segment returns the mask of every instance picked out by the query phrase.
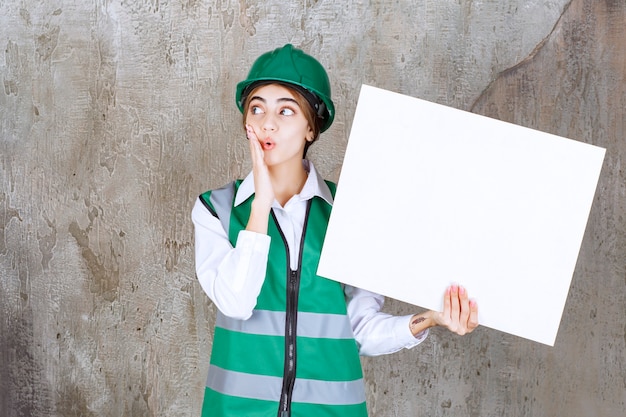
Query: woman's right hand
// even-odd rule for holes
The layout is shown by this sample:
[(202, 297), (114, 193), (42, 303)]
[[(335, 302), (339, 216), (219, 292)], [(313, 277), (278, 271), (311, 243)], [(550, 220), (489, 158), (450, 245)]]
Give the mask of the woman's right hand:
[(253, 172), (255, 191), (255, 196), (252, 205), (252, 209), (249, 221), (246, 229), (252, 231), (263, 233), (267, 233), (267, 226), (269, 213), (275, 196), (269, 171), (264, 159), (264, 153), (257, 136), (253, 129), (250, 125), (246, 125), (246, 130), (249, 141)]

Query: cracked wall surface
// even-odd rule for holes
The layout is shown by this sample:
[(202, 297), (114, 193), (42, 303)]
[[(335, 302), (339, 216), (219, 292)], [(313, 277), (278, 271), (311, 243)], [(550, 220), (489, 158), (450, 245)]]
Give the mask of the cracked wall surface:
[[(626, 2), (613, 0), (389, 1), (308, 0), (303, 2), (226, 0), (53, 1), (0, 1), (0, 367), (0, 416), (198, 416), (210, 351), (215, 311), (194, 276), (191, 208), (198, 193), (246, 174), (250, 166), (239, 114), (233, 100), (235, 86), (259, 54), (289, 41), (318, 57), (329, 70), (337, 112), (335, 123), (308, 153), (324, 176), (337, 181), (360, 85), (365, 83), (608, 148), (607, 155), (555, 347), (549, 347), (484, 328), (462, 339), (435, 329), (420, 347), (388, 356), (363, 359), (371, 416), (622, 416), (626, 407), (626, 218), (626, 176), (623, 166), (626, 130)], [(406, 315), (416, 308), (388, 299), (386, 311)]]

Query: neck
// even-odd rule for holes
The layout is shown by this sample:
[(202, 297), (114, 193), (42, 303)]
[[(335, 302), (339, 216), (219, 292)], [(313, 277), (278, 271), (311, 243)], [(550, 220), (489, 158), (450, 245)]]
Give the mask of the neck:
[(272, 167), (269, 169), (271, 181), (276, 199), (281, 206), (283, 206), (295, 195), (300, 193), (307, 179), (307, 174), (300, 160), (297, 165), (293, 164), (289, 166), (281, 165)]

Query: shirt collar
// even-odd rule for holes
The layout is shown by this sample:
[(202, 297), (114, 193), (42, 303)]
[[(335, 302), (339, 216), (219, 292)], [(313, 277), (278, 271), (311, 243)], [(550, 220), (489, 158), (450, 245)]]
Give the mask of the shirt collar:
[[(299, 195), (299, 199), (302, 201), (311, 199), (316, 196), (321, 198), (331, 205), (333, 204), (333, 198), (330, 190), (326, 183), (316, 170), (313, 164), (306, 159), (302, 161), (304, 169), (309, 173), (307, 179)], [(253, 174), (251, 171), (243, 181), (238, 189), (235, 199), (234, 205), (237, 206), (245, 201), (254, 194), (254, 183)]]

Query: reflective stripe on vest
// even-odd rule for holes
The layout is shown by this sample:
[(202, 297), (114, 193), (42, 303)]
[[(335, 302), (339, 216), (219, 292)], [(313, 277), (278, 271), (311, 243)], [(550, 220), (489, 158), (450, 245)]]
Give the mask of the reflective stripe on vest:
[[(206, 386), (225, 395), (237, 396), (261, 400), (274, 401), (281, 396), (282, 378), (231, 371), (210, 365)], [(317, 404), (338, 405), (348, 405), (364, 403), (365, 399), (362, 380), (350, 381), (320, 381), (308, 379), (298, 378), (295, 383), (293, 394), (293, 401)]]
[[(352, 339), (354, 336), (348, 320), (345, 320), (345, 316), (336, 314), (327, 314), (298, 312), (297, 331), (298, 336), (337, 339)], [(219, 313), (216, 322), (216, 326), (229, 330), (244, 333), (261, 335), (280, 336), (284, 335), (285, 329), (285, 321), (286, 313), (266, 310), (254, 310), (252, 316), (247, 320), (240, 320), (231, 318)]]

